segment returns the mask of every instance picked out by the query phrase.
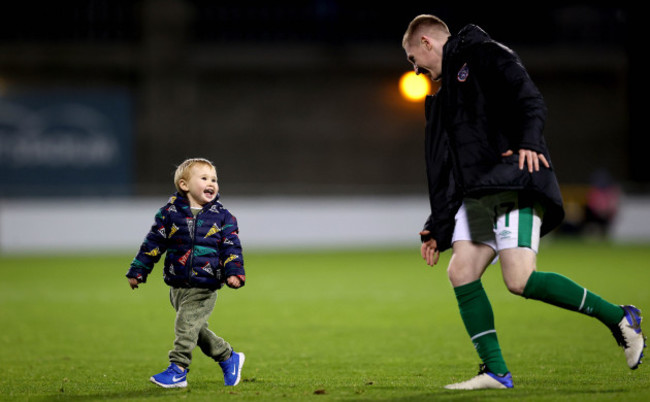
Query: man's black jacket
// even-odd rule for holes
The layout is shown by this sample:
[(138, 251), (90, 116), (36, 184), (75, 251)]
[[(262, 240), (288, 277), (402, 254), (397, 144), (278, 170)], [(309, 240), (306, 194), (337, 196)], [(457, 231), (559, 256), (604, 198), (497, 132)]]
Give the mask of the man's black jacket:
[[(516, 190), (526, 193), (540, 201), (545, 210), (541, 230), (542, 237), (560, 224), (565, 215), (559, 186), (552, 165), (550, 169), (540, 166), (540, 171), (532, 173), (518, 168), (518, 149), (528, 149), (543, 154), (550, 165), (551, 160), (543, 135), (546, 113), (546, 107), (542, 96), (532, 81), (517, 55), (512, 50), (493, 40), (481, 29), (474, 25), (468, 25), (457, 34), (450, 37), (443, 50), (441, 88), (437, 94), (428, 96), (425, 102), (426, 122), (425, 152), (431, 209), (431, 214), (424, 227), (437, 242), (440, 252), (451, 246), (455, 214), (464, 197), (478, 197), (499, 191)], [(514, 154), (508, 157), (500, 156), (510, 149)]]

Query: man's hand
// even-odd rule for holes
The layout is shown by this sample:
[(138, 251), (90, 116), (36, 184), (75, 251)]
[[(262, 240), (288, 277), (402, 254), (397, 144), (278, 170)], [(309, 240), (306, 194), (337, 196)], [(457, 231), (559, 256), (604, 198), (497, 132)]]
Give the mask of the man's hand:
[[(425, 259), (426, 263), (430, 266), (434, 266), (438, 262), (439, 256), (439, 251), (437, 247), (437, 241), (434, 239), (430, 239), (422, 243), (421, 250), (421, 255), (423, 259)], [(429, 230), (424, 230), (419, 233), (422, 237), (430, 234)]]
[[(527, 164), (528, 170), (531, 174), (534, 171), (539, 171), (539, 166), (540, 160), (546, 168), (550, 168), (550, 166), (544, 155), (531, 150), (525, 149), (519, 149), (519, 169), (522, 170), (524, 169), (524, 165)], [(513, 150), (509, 150), (502, 154), (503, 157), (507, 157), (513, 155)]]

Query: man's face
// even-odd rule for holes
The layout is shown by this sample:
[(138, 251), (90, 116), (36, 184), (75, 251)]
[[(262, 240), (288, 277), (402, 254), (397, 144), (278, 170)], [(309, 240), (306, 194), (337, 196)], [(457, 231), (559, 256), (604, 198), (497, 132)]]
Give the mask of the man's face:
[(424, 74), (434, 81), (439, 80), (441, 76), (442, 64), (442, 46), (437, 46), (437, 44), (431, 37), (423, 36), (415, 43), (409, 43), (404, 47), (408, 61), (412, 64), (416, 74)]

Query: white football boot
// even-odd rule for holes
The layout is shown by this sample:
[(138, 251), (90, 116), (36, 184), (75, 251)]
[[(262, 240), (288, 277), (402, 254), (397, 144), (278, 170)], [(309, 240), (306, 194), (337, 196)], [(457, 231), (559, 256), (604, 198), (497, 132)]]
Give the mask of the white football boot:
[(634, 306), (630, 305), (623, 305), (624, 315), (622, 319), (617, 325), (610, 328), (618, 344), (623, 347), (628, 366), (632, 369), (636, 369), (641, 363), (641, 359), (644, 355), (642, 350), (646, 347), (645, 340), (646, 338), (642, 332), (640, 325), (642, 320), (641, 311)]
[(511, 374), (509, 372), (502, 376), (489, 372), (485, 364), (481, 364), (478, 375), (466, 381), (447, 385), (444, 387), (445, 389), (466, 390), (491, 389), (508, 389), (514, 387)]

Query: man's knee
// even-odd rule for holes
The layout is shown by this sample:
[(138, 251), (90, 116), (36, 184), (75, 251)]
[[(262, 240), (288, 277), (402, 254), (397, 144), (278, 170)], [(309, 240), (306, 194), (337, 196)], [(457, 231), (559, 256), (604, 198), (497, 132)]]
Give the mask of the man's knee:
[(530, 249), (522, 248), (502, 250), (500, 253), (500, 257), (504, 282), (508, 290), (515, 295), (522, 295), (532, 272), (535, 270), (536, 260), (536, 254)]
[(474, 281), (480, 278), (488, 265), (494, 257), (494, 252), (490, 247), (483, 245), (479, 245), (468, 243), (466, 244), (454, 245), (454, 250), (447, 271), (448, 277), (453, 287), (457, 287)]
[(523, 294), (527, 281), (523, 281), (519, 280), (521, 281), (506, 281), (506, 286), (507, 288), (512, 294), (520, 296)]
[(454, 265), (450, 264), (447, 271), (448, 278), (453, 287), (457, 287), (471, 282), (478, 279), (467, 267), (460, 264)]

